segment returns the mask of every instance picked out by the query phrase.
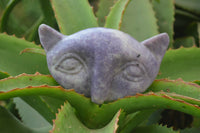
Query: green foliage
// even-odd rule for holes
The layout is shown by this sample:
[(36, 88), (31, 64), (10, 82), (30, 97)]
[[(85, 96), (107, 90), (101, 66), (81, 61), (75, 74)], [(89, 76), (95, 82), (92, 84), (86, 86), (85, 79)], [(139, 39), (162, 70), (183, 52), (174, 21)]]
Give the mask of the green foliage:
[(88, 132), (97, 133), (102, 133), (107, 132), (112, 133), (116, 132), (118, 126), (118, 122), (121, 111), (121, 110), (116, 114), (109, 124), (101, 129), (93, 130), (95, 129), (90, 129), (84, 126), (77, 118), (75, 114), (75, 109), (71, 107), (72, 106), (68, 103), (65, 103), (61, 108), (58, 115), (57, 116), (55, 121), (54, 122), (54, 127), (52, 131), (54, 133), (58, 133), (62, 132), (69, 133), (77, 132), (82, 133), (90, 133)]
[(9, 112), (4, 108), (0, 106), (0, 128), (2, 133), (12, 133), (10, 132), (19, 133), (47, 133), (49, 129), (48, 127), (46, 128), (41, 128), (36, 130), (34, 129), (29, 128), (25, 126), (18, 120)]
[[(200, 29), (199, 23), (200, 19), (200, 5), (199, 0), (97, 0), (50, 0), (34, 0), (34, 7), (32, 1), (20, 0), (0, 0), (0, 15), (1, 19), (0, 26), (0, 32), (7, 32), (0, 34), (0, 120), (0, 132), (5, 133), (12, 132), (29, 133), (47, 133), (48, 131), (55, 132), (81, 132), (88, 133), (92, 132), (109, 133), (153, 132), (174, 133), (179, 132), (184, 133), (188, 132), (195, 133), (199, 131), (200, 122), (200, 73), (199, 69), (200, 65), (199, 33)], [(91, 102), (90, 98), (88, 98), (71, 90), (67, 90), (61, 87), (50, 75), (47, 67), (45, 53), (41, 47), (30, 41), (34, 41), (39, 44), (38, 31), (38, 26), (42, 23), (48, 24), (56, 29), (60, 29), (62, 33), (69, 35), (86, 28), (102, 26), (121, 30), (129, 34), (139, 41), (143, 40), (162, 32), (167, 32), (170, 37), (170, 48), (165, 55), (161, 65), (160, 72), (151, 86), (142, 94), (127, 97), (111, 102), (100, 105)], [(187, 129), (182, 129), (178, 128), (176, 122), (174, 125), (170, 123), (166, 126), (161, 125), (162, 110), (169, 109), (189, 114), (194, 120), (183, 128), (191, 127)], [(93, 12), (90, 3), (96, 2)], [(178, 118), (172, 116), (171, 121), (177, 121)], [(7, 35), (9, 34), (15, 34), (15, 36)], [(192, 48), (182, 48), (187, 46)]]
[(27, 73), (31, 74), (32, 73), (39, 72), (45, 74), (49, 74), (46, 62), (45, 56), (40, 55), (36, 54), (32, 54), (28, 53), (20, 54), (20, 52), (27, 48), (36, 48), (40, 49), (42, 48), (38, 46), (33, 43), (27, 41), (23, 39), (18, 38), (14, 36), (9, 36), (5, 34), (0, 34), (0, 61), (1, 59), (0, 71), (8, 72), (11, 75), (18, 75), (22, 73)]
[(165, 127), (158, 125), (151, 125), (153, 126), (139, 127), (133, 130), (134, 133), (140, 133), (142, 132), (155, 133), (155, 132), (162, 133), (160, 132), (165, 133), (178, 133), (178, 131), (173, 131), (173, 129)]
[[(23, 88), (27, 86), (38, 86), (46, 84), (49, 85), (54, 86), (58, 85), (54, 79), (50, 76), (47, 76), (36, 73), (35, 75), (31, 75), (23, 74), (16, 77), (11, 77), (0, 81), (1, 91), (6, 91), (17, 88)], [(57, 109), (60, 105), (57, 99), (57, 104), (54, 104), (54, 106), (50, 105), (47, 104), (49, 103), (44, 100), (46, 99), (38, 96), (30, 96), (28, 97), (21, 97), (22, 99), (23, 100), (28, 103), (31, 107), (38, 111), (49, 123), (52, 123), (52, 119), (55, 117), (55, 113), (58, 111), (53, 108), (55, 108)], [(16, 102), (17, 106), (19, 105)], [(56, 105), (59, 104), (59, 106)], [(21, 105), (18, 106), (21, 106), (22, 109), (22, 107)], [(23, 107), (24, 108), (26, 108), (27, 107)], [(18, 84), (21, 83), (23, 84)], [(27, 110), (29, 109), (25, 109)]]
[(7, 5), (5, 10), (2, 16), (0, 26), (0, 32), (4, 32), (6, 28), (9, 15), (12, 10), (15, 6), (20, 0), (11, 0)]
[(0, 70), (0, 79), (6, 78), (10, 76), (9, 75), (7, 72), (1, 72)]
[(153, 10), (152, 5), (149, 0), (131, 0), (129, 4), (128, 4), (123, 16), (120, 30), (121, 30), (133, 36), (136, 40), (141, 41), (142, 41), (157, 34), (158, 34), (158, 26), (156, 23), (157, 19), (156, 21), (155, 13)]
[(103, 27), (105, 23), (106, 19), (106, 17), (110, 11), (110, 9), (114, 4), (114, 3), (118, 1), (116, 0), (100, 0), (98, 6), (99, 4), (98, 9), (98, 10), (96, 14), (96, 15), (98, 19), (98, 22), (99, 26)]
[(34, 53), (44, 55), (46, 55), (45, 51), (43, 50), (45, 49), (35, 48), (28, 48), (24, 49), (24, 50), (20, 52), (20, 54), (27, 53)]
[[(98, 26), (97, 21), (87, 0), (76, 1), (70, 0), (52, 0), (52, 4), (54, 8), (55, 13), (60, 30), (62, 33), (68, 35), (79, 31), (80, 30), (81, 30), (92, 27), (96, 27)], [(74, 25), (71, 25), (72, 24)]]
[(177, 38), (174, 43), (175, 48), (180, 48), (181, 46), (184, 47), (190, 47), (194, 46), (195, 42), (194, 38), (191, 36), (187, 37)]
[[(191, 97), (199, 99), (198, 94), (199, 96), (200, 87), (194, 84), (181, 81), (158, 80), (154, 82), (148, 90), (158, 93), (152, 93), (142, 94), (126, 98), (121, 99), (112, 103), (104, 104), (100, 107), (95, 104), (90, 102), (90, 99), (86, 98), (79, 94), (78, 94), (71, 90), (66, 90), (60, 87), (54, 86), (56, 87), (50, 86), (30, 86), (19, 89), (12, 89), (12, 84), (9, 90), (9, 84), (7, 84), (7, 88), (8, 88), (5, 92), (0, 94), (0, 99), (5, 99), (14, 97), (19, 96), (23, 96), (22, 99), (26, 96), (35, 95), (44, 95), (53, 97), (59, 99), (63, 101), (67, 100), (76, 110), (80, 119), (88, 126), (94, 128), (99, 128), (105, 126), (112, 118), (117, 111), (121, 108), (128, 114), (132, 113), (136, 111), (147, 109), (168, 108), (177, 110), (200, 117), (200, 110), (195, 106), (200, 104), (199, 100), (191, 99)], [(31, 106), (35, 109), (46, 119), (50, 118), (51, 114), (47, 115), (41, 112), (43, 111), (47, 113), (49, 109), (42, 106), (43, 110), (40, 106), (40, 100), (37, 106)], [(13, 79), (3, 80), (0, 87), (5, 86), (3, 83)], [(160, 91), (166, 91), (167, 93), (160, 93)], [(28, 76), (22, 76), (21, 80)], [(128, 106), (126, 105), (129, 103), (133, 103)], [(42, 80), (39, 77), (38, 82)], [(30, 101), (24, 100), (30, 104)], [(81, 105), (78, 103), (82, 100)], [(45, 84), (51, 84), (51, 80), (50, 82)], [(20, 77), (16, 77), (17, 80)], [(171, 94), (169, 92), (173, 92)], [(40, 110), (37, 109), (40, 108)]]
[(199, 70), (200, 60), (199, 61), (200, 56), (199, 51), (200, 53), (200, 49), (195, 47), (190, 47), (192, 48), (182, 48), (174, 50), (168, 50), (164, 57), (164, 58), (161, 64), (160, 71), (160, 72), (157, 78), (159, 79), (163, 78), (176, 79), (181, 78), (186, 81), (189, 81), (200, 80), (200, 74)]
[(199, 9), (200, 1), (198, 0), (189, 0), (191, 1), (185, 0), (175, 0), (176, 5), (179, 7), (191, 12), (196, 14), (200, 15), (200, 7)]
[[(31, 107), (28, 103), (30, 103), (30, 101), (25, 101), (20, 98), (16, 97), (18, 98), (14, 98), (13, 100), (16, 106), (16, 108), (18, 111), (20, 117), (23, 122), (24, 125), (31, 128), (39, 128), (48, 127), (52, 128), (51, 124), (45, 119), (44, 118), (42, 115), (40, 115), (38, 111)], [(37, 105), (39, 100), (35, 100), (36, 98), (34, 96), (35, 105), (36, 103)], [(39, 103), (40, 104), (36, 106), (40, 106), (37, 108), (41, 108), (40, 103)], [(29, 96), (28, 98), (33, 98), (33, 96)], [(30, 116), (33, 116), (35, 117), (32, 117), (30, 120)], [(49, 114), (48, 112), (47, 114)]]
[(169, 47), (173, 47), (173, 34), (174, 30), (173, 32), (174, 16), (174, 0), (158, 0), (160, 1), (153, 0), (153, 7), (155, 11), (156, 17), (158, 20), (159, 31), (160, 33), (164, 32), (168, 33), (170, 40), (170, 42)]
[(131, 0), (119, 0), (119, 2), (118, 0), (114, 6), (113, 6), (108, 16), (107, 17), (105, 25), (106, 28), (120, 29), (121, 20), (122, 20), (124, 12), (127, 6), (130, 1)]
[(146, 110), (139, 111), (132, 114), (126, 116), (126, 119), (125, 119), (123, 124), (121, 125), (120, 130), (121, 133), (126, 133), (130, 132), (135, 128), (149, 117), (150, 117), (150, 115), (156, 110), (152, 109), (154, 110), (150, 109), (150, 110), (148, 109), (144, 109)]

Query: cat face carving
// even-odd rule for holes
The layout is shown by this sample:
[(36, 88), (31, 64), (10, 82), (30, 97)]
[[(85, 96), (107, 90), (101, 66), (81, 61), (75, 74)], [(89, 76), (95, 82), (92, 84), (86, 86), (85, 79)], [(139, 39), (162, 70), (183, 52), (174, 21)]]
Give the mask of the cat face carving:
[(46, 25), (42, 24), (39, 28), (39, 34), (41, 43), (45, 50), (46, 51), (48, 67), (52, 75), (58, 83), (66, 89), (73, 89), (77, 92), (91, 98), (92, 101), (98, 104), (101, 104), (106, 101), (111, 101), (138, 93), (144, 92), (150, 85), (156, 77), (158, 73), (161, 61), (168, 47), (169, 42), (169, 38), (167, 34), (163, 33), (141, 42), (139, 42), (127, 34), (117, 30), (105, 28), (91, 28), (80, 31), (69, 36), (66, 36)]

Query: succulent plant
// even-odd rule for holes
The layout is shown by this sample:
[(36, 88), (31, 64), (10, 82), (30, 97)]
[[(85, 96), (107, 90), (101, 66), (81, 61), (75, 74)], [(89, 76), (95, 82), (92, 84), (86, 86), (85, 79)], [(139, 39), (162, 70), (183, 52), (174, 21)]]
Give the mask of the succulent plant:
[[(200, 64), (199, 33), (199, 8), (199, 0), (97, 0), (36, 0), (32, 1), (22, 0), (0, 0), (0, 78), (0, 133), (25, 133), (29, 132), (36, 133), (45, 133), (49, 132), (56, 133), (92, 133), (138, 133), (149, 132), (192, 133), (199, 132), (200, 110), (199, 93), (200, 95), (200, 73), (199, 68)], [(74, 85), (69, 85), (66, 89), (60, 85), (51, 70), (52, 75), (50, 74), (46, 60), (50, 54), (57, 47), (67, 40), (66, 43), (75, 36), (80, 36), (80, 34), (94, 30), (101, 30), (116, 32), (122, 35), (117, 38), (127, 38), (130, 42), (134, 41), (133, 45), (125, 52), (120, 52), (136, 59), (147, 55), (153, 60), (157, 59), (157, 66), (161, 61), (159, 73), (158, 68), (152, 68), (156, 71), (150, 79), (154, 79), (156, 74), (158, 73), (157, 77), (149, 87), (145, 90), (132, 96), (127, 96), (115, 100), (102, 94), (104, 98), (93, 102), (88, 94), (80, 94), (75, 91), (78, 88), (67, 88)], [(54, 35), (41, 39), (41, 43), (49, 41), (51, 48), (43, 44), (44, 50), (39, 44), (38, 28), (42, 24), (50, 25), (53, 29), (45, 27), (46, 29), (55, 32), (48, 32), (43, 35)], [(160, 43), (163, 49), (163, 51), (157, 46), (155, 50), (148, 47), (157, 45), (149, 43), (158, 40), (163, 37), (166, 43)], [(101, 45), (98, 50), (95, 44), (88, 47), (94, 50), (107, 54), (110, 49), (106, 49)], [(103, 85), (107, 86), (106, 78), (110, 79), (114, 70), (109, 67), (110, 71), (101, 76), (105, 77)], [(137, 49), (146, 50), (145, 54), (128, 54), (138, 45)], [(85, 63), (81, 55), (80, 60), (89, 68), (88, 73), (98, 69)], [(67, 60), (76, 64), (80, 64), (74, 58), (78, 59), (80, 58), (73, 54), (73, 59)], [(164, 52), (167, 46), (167, 35), (162, 32), (167, 32), (169, 39), (169, 47), (164, 56)], [(58, 64), (62, 62), (62, 58), (70, 56), (67, 51), (65, 56), (56, 60)], [(92, 41), (97, 44), (102, 41), (100, 36), (98, 36), (99, 41)], [(91, 78), (90, 75), (82, 75), (96, 81), (96, 78)], [(150, 84), (150, 80), (146, 79), (144, 85)], [(119, 47), (123, 47), (119, 41), (115, 40)], [(104, 55), (100, 55), (101, 58), (105, 57), (103, 61), (109, 59)], [(101, 68), (98, 72), (105, 70), (102, 66), (97, 66)], [(76, 44), (71, 48), (81, 48)], [(80, 89), (84, 90), (86, 86), (82, 86)], [(120, 61), (113, 64), (120, 65)], [(95, 37), (91, 35), (88, 40)], [(149, 67), (146, 72), (151, 72)], [(77, 70), (83, 70), (79, 66)], [(113, 87), (106, 88), (107, 91)], [(100, 105), (95, 103), (101, 103), (107, 101)], [(59, 36), (55, 39), (55, 34)], [(86, 42), (88, 38), (83, 38)], [(62, 67), (58, 71), (63, 71)], [(92, 11), (91, 4), (94, 7)], [(76, 37), (75, 41), (79, 42)], [(51, 43), (55, 41), (59, 43)], [(90, 89), (90, 81), (88, 89)], [(74, 86), (78, 86), (77, 82)], [(119, 86), (123, 86), (122, 82)], [(81, 44), (88, 44), (84, 42)]]

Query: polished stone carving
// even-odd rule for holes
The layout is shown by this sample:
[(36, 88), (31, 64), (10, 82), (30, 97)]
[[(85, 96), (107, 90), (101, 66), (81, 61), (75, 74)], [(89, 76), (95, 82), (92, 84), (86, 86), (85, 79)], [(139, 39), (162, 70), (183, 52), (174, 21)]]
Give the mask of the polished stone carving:
[(156, 77), (158, 73), (161, 61), (168, 47), (169, 41), (169, 36), (165, 33), (157, 35), (142, 42), (139, 42), (127, 34), (117, 30), (105, 28), (91, 28), (80, 31), (69, 36), (64, 35), (46, 25), (42, 24), (39, 28), (39, 34), (41, 43), (45, 50), (47, 55), (47, 61), (50, 72), (57, 82), (66, 89), (74, 88), (76, 92), (83, 94), (88, 97), (91, 97), (92, 101), (98, 104), (101, 104), (106, 101), (111, 101), (138, 93), (142, 93), (149, 87)]

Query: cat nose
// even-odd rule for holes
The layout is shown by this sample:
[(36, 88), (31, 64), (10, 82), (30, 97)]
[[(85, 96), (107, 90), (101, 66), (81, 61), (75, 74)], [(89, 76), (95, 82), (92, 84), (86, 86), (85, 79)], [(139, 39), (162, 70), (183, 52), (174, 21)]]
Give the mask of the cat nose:
[(96, 79), (95, 81), (94, 79), (91, 85), (91, 91), (90, 89), (91, 93), (91, 101), (98, 104), (103, 104), (106, 100), (107, 102), (107, 100), (109, 96), (109, 90), (110, 92), (109, 87), (110, 86), (109, 83), (106, 83), (106, 79), (100, 80), (102, 79)]

